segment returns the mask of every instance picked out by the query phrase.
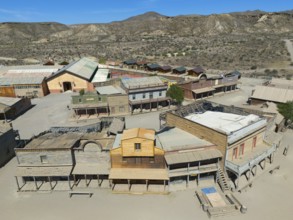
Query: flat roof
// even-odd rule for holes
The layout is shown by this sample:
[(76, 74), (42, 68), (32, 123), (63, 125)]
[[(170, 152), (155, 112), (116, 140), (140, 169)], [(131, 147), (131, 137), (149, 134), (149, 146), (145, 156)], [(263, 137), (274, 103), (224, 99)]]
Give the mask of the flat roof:
[(62, 134), (48, 133), (34, 139), (26, 145), (24, 149), (69, 149), (73, 147), (76, 142), (80, 139), (82, 135), (77, 133), (68, 133)]
[(10, 107), (12, 106), (21, 100), (21, 98), (5, 97), (0, 97), (0, 104), (3, 104)]
[(96, 87), (96, 90), (99, 94), (104, 95), (120, 94), (121, 94), (121, 91), (116, 88), (117, 87), (111, 86), (103, 86), (101, 87)]
[(137, 168), (111, 168), (109, 176), (109, 179), (120, 179), (139, 180), (167, 180), (169, 179), (167, 170), (165, 169), (159, 169)]
[(72, 170), (72, 166), (71, 165), (69, 166), (21, 166), (17, 167), (15, 176), (22, 177), (20, 176), (29, 177), (38, 177), (57, 176), (70, 176)]
[(251, 114), (246, 116), (229, 113), (218, 112), (206, 111), (206, 112), (199, 114), (194, 113), (187, 116), (185, 118), (192, 121), (221, 132), (223, 132), (228, 135), (243, 128), (247, 126), (255, 123), (261, 120), (259, 116)]
[(72, 172), (72, 174), (77, 175), (108, 175), (110, 171), (110, 164), (107, 160), (107, 162), (93, 163), (76, 163)]
[(199, 148), (209, 146), (215, 146), (212, 143), (191, 134), (180, 129), (175, 127), (161, 133), (157, 133), (156, 138), (156, 145), (162, 148), (165, 152), (172, 151), (177, 151), (182, 150)]
[(157, 76), (152, 76), (154, 77), (148, 77), (134, 78), (122, 79), (122, 82), (124, 86), (128, 89), (143, 88), (158, 86), (164, 86), (164, 84), (161, 79)]
[(166, 153), (165, 156), (166, 163), (169, 165), (176, 164), (193, 162), (198, 161), (208, 160), (211, 159), (220, 158), (223, 156), (221, 152), (219, 150), (215, 149), (203, 149), (201, 150), (187, 151), (172, 153)]

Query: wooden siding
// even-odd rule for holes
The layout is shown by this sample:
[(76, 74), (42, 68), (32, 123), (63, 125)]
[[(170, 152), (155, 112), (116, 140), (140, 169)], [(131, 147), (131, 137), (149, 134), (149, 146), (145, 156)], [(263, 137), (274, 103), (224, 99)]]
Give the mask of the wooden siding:
[(0, 96), (5, 97), (16, 97), (15, 92), (13, 86), (0, 86)]
[(172, 113), (167, 113), (166, 117), (166, 121), (169, 126), (174, 126), (179, 128), (183, 130), (200, 138), (202, 138), (216, 145), (216, 148), (222, 153), (224, 157), (220, 164), (221, 164), (222, 168), (224, 167), (224, 164), (227, 146), (228, 145), (227, 140), (227, 135), (197, 123), (181, 117), (176, 115)]
[[(154, 142), (155, 141), (146, 139), (140, 138), (130, 138), (132, 139), (122, 140), (121, 142), (122, 152), (122, 156), (125, 157), (150, 157), (154, 156)], [(140, 143), (141, 145), (141, 150), (135, 150), (135, 143)]]

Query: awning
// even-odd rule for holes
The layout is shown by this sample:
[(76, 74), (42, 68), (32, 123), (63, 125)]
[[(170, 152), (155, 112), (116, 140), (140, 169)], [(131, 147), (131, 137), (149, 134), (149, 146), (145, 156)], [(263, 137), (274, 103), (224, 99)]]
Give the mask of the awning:
[(109, 179), (119, 179), (138, 180), (169, 180), (168, 173), (166, 169), (155, 169), (133, 168), (112, 168), (110, 171)]
[(198, 94), (206, 92), (214, 91), (215, 89), (211, 87), (207, 87), (205, 88), (204, 88), (192, 90), (192, 92)]
[(219, 150), (215, 149), (209, 149), (207, 150), (190, 151), (186, 152), (167, 153), (165, 155), (165, 159), (168, 165), (176, 164), (193, 162), (197, 161), (201, 161), (211, 159), (220, 158), (222, 157), (222, 153)]
[(72, 170), (72, 166), (44, 166), (40, 167), (26, 166), (21, 166), (17, 167), (15, 176), (22, 177), (44, 177), (63, 176), (70, 176)]
[(90, 164), (84, 164), (78, 163), (80, 164), (76, 164), (72, 172), (73, 175), (108, 175), (109, 173), (110, 167), (108, 163)]

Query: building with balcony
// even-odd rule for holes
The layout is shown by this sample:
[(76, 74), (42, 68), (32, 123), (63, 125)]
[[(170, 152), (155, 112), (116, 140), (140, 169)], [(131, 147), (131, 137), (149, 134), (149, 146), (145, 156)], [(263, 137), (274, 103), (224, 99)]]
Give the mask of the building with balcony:
[(166, 106), (170, 106), (171, 99), (166, 96), (168, 86), (164, 84), (160, 78), (156, 76), (152, 77), (135, 78), (129, 79), (122, 79), (122, 87), (128, 95), (130, 108), (132, 114), (135, 109), (139, 109), (141, 113), (142, 109), (148, 109), (151, 111), (153, 108), (158, 109)]
[(176, 127), (215, 144), (216, 148), (222, 153), (223, 157), (219, 164), (222, 170), (228, 171), (230, 177), (234, 180), (236, 188), (238, 188), (239, 178), (243, 175), (248, 175), (248, 173), (256, 174), (255, 170), (259, 167), (264, 168), (267, 161), (272, 162), (277, 146), (276, 142), (268, 142), (266, 139), (268, 131), (267, 130), (267, 121), (264, 117), (247, 113), (248, 112), (222, 106), (222, 112), (214, 111), (205, 111), (205, 110), (200, 102), (197, 106), (190, 106), (189, 110), (184, 107), (181, 112), (179, 111), (167, 113), (165, 119), (167, 125)]
[(201, 99), (207, 97), (212, 96), (217, 93), (224, 92), (232, 91), (236, 89), (237, 88), (238, 78), (237, 76), (226, 77), (222, 76), (223, 77), (217, 77), (209, 78), (201, 77), (200, 79), (194, 80), (189, 80), (184, 82), (178, 83), (178, 87), (179, 86), (183, 89), (184, 93), (184, 97), (187, 99)]
[(143, 187), (139, 190), (148, 191), (154, 185), (161, 185), (161, 191), (165, 191), (165, 188), (169, 179), (164, 157), (164, 150), (156, 146), (155, 131), (141, 128), (134, 128), (132, 129), (124, 130), (122, 134), (117, 134), (113, 148), (110, 153), (111, 157), (111, 168), (109, 178), (111, 184), (112, 190), (117, 190), (125, 185), (125, 191), (130, 191), (138, 185)]

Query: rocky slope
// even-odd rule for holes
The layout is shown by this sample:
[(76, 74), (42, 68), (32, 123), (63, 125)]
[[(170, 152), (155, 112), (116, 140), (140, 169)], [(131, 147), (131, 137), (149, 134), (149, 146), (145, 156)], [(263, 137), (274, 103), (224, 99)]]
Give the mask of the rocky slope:
[(193, 15), (170, 17), (151, 12), (129, 18), (122, 21), (105, 24), (84, 24), (67, 26), (59, 23), (0, 23), (0, 48), (2, 52), (0, 57), (12, 57), (18, 59), (14, 61), (0, 61), (5, 64), (20, 62), (26, 58), (33, 58), (42, 62), (50, 57), (59, 62), (65, 60), (69, 61), (80, 56), (86, 56), (103, 57), (107, 59), (117, 59), (136, 58), (154, 60), (173, 65), (202, 65), (208, 68), (222, 69), (229, 68), (239, 68), (266, 67), (272, 65), (288, 65), (288, 56), (283, 39), (293, 38), (293, 16), (291, 12), (267, 13), (260, 11), (252, 11), (240, 13), (220, 14), (205, 16)]

